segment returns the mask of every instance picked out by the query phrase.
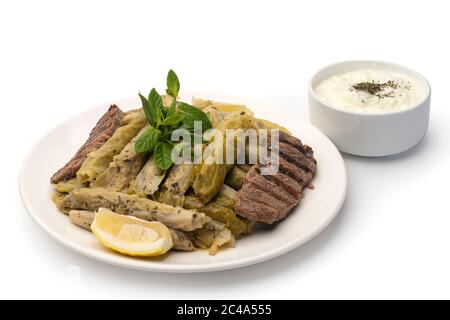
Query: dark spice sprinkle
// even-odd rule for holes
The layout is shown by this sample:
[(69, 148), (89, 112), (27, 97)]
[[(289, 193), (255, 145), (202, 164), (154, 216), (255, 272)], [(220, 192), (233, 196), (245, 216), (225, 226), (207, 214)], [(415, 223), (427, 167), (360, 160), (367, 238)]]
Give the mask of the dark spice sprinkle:
[[(389, 97), (395, 97), (393, 90), (386, 92), (382, 92), (389, 88), (394, 90), (399, 88), (400, 85), (394, 81), (390, 80), (384, 83), (376, 82), (373, 80), (370, 82), (363, 82), (355, 84), (350, 87), (350, 91), (362, 91), (382, 99)], [(410, 84), (405, 88), (409, 90)], [(364, 103), (366, 101), (360, 100)]]

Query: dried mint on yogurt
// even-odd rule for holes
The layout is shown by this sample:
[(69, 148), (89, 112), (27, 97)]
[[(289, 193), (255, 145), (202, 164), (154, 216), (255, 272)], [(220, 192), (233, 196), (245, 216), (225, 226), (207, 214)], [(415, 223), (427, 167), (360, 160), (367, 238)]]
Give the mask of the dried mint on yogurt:
[[(395, 97), (394, 92), (395, 89), (399, 88), (399, 84), (394, 81), (390, 80), (383, 83), (373, 81), (369, 82), (363, 82), (352, 85), (350, 89), (351, 90), (361, 91), (377, 97), (381, 99), (388, 97)], [(388, 90), (392, 88), (393, 90)], [(410, 88), (405, 88), (408, 89)]]

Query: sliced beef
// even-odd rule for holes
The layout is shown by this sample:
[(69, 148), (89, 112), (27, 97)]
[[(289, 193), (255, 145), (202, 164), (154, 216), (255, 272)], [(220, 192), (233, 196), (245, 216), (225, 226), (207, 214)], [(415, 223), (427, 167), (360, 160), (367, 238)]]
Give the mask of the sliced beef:
[(264, 191), (259, 188), (255, 187), (255, 185), (250, 184), (247, 188), (247, 198), (262, 204), (278, 209), (279, 207), (283, 211), (291, 206), (287, 203), (279, 200), (274, 196), (272, 192), (270, 192)]
[(279, 140), (280, 142), (288, 144), (294, 147), (301, 152), (305, 152), (305, 147), (301, 141), (295, 137), (286, 133), (282, 131), (280, 131), (279, 134)]
[(303, 186), (306, 182), (311, 180), (313, 175), (313, 172), (308, 171), (303, 168), (301, 168), (290, 162), (289, 161), (282, 158), (282, 154), (280, 154), (279, 157), (279, 172), (285, 175), (290, 177), (297, 182)]
[(68, 180), (75, 177), (77, 172), (89, 153), (98, 149), (111, 137), (117, 128), (121, 126), (123, 122), (124, 112), (120, 108), (115, 105), (111, 105), (107, 112), (101, 117), (90, 133), (89, 137), (85, 143), (81, 147), (67, 164), (56, 172), (51, 178), (51, 183), (59, 183), (57, 182)]
[(254, 200), (247, 197), (247, 193), (240, 193), (235, 202), (235, 207), (236, 213), (240, 212), (239, 215), (244, 217), (251, 221), (254, 221), (268, 223), (272, 223), (273, 217), (277, 217), (281, 214), (278, 209), (264, 204)]
[(272, 182), (280, 188), (281, 188), (284, 193), (288, 193), (290, 195), (295, 199), (296, 199), (301, 196), (301, 190), (303, 189), (302, 185), (290, 177), (280, 172), (278, 174), (274, 175), (267, 175), (261, 176), (262, 178)]
[[(235, 204), (235, 211), (239, 215), (253, 221), (271, 224), (284, 218), (292, 208), (296, 206), (303, 197), (303, 191), (310, 183), (316, 171), (316, 161), (314, 158), (313, 151), (309, 146), (303, 145), (300, 140), (283, 132), (280, 132), (279, 139), (279, 145), (277, 149), (279, 156), (279, 171), (273, 175), (261, 175), (261, 170), (265, 165), (260, 163), (253, 166), (246, 176), (243, 186), (236, 195)], [(270, 138), (269, 140), (269, 152), (275, 151), (270, 149)]]
[(288, 144), (280, 142), (279, 144), (278, 151), (282, 158), (293, 164), (297, 167), (303, 168), (308, 171), (315, 172), (316, 166), (315, 160), (307, 157), (304, 153), (302, 153), (292, 146)]
[(263, 176), (260, 174), (258, 166), (254, 166), (248, 173), (244, 181), (247, 181), (251, 186), (264, 191), (267, 193), (271, 193), (274, 197), (280, 200), (289, 204), (295, 204), (297, 196), (297, 188), (298, 184), (290, 178), (291, 182), (293, 182), (294, 186), (289, 186), (288, 183), (282, 183), (277, 180), (273, 179), (269, 179), (276, 176)]

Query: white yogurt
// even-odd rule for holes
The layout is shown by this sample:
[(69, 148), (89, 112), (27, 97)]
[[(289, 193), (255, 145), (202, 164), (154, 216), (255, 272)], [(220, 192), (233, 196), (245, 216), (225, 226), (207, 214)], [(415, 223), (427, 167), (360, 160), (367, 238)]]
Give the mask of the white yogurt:
[(392, 112), (399, 111), (414, 107), (424, 100), (427, 91), (413, 79), (405, 74), (373, 69), (363, 69), (334, 75), (319, 82), (314, 91), (321, 101), (336, 108), (352, 111), (374, 113)]

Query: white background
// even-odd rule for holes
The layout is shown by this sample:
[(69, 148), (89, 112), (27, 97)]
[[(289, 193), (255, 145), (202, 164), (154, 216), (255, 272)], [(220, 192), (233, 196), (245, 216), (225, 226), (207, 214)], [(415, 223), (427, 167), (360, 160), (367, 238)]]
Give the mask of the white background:
[[(449, 9), (447, 1), (331, 1), (244, 1), (43, 1), (0, 1), (0, 55), (1, 151), (0, 298), (192, 298), (450, 298), (450, 212), (449, 208), (450, 148), (450, 89)], [(127, 97), (163, 83), (167, 70), (172, 67), (180, 76), (183, 90), (223, 93), (272, 102), (275, 112), (291, 111), (307, 119), (306, 84), (312, 73), (326, 64), (346, 59), (373, 59), (393, 61), (417, 70), (430, 80), (433, 91), (430, 131), (420, 145), (401, 155), (380, 160), (345, 156), (349, 180), (348, 198), (338, 218), (319, 236), (301, 248), (272, 261), (238, 270), (205, 274), (182, 275), (147, 273), (121, 269), (93, 261), (72, 252), (52, 240), (28, 217), (20, 202), (17, 183), (21, 162), (35, 141), (51, 127), (70, 116), (88, 108), (118, 98)]]

